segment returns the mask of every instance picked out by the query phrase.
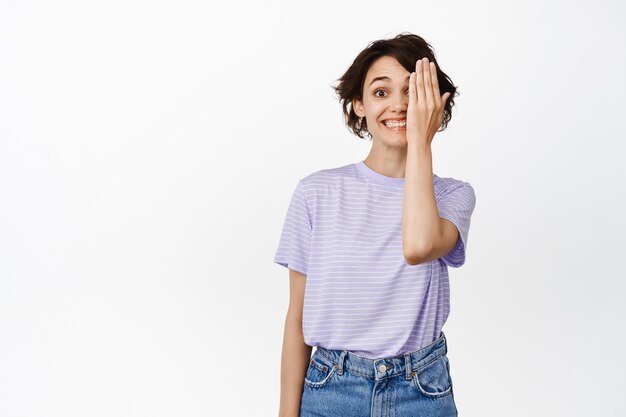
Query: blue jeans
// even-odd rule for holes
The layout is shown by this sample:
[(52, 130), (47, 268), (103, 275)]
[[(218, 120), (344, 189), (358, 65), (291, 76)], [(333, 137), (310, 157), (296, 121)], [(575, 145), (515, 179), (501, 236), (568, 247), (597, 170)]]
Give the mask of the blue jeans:
[(456, 417), (457, 411), (454, 399), (445, 336), (442, 331), (440, 337), (429, 345), (412, 352), (389, 358), (369, 359), (345, 350), (331, 350), (318, 346), (311, 357), (305, 378), (300, 407), (300, 417), (403, 417), (407, 416)]

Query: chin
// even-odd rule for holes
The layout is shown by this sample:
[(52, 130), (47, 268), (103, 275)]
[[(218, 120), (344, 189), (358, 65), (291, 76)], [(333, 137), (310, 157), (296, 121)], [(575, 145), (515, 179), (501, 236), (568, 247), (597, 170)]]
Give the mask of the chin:
[(381, 142), (390, 147), (398, 147), (400, 146), (405, 147), (407, 146), (407, 142), (406, 135), (394, 135), (394, 137), (384, 136), (382, 137), (385, 139), (378, 139), (379, 142)]

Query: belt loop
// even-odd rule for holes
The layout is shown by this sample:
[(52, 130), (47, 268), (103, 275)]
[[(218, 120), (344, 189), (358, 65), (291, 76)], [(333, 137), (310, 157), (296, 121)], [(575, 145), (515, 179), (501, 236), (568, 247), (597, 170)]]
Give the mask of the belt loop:
[(406, 353), (405, 355), (404, 353), (405, 363), (405, 369), (406, 379), (409, 380), (410, 380), (412, 376), (412, 372), (411, 357), (410, 353)]
[(344, 363), (347, 352), (346, 350), (343, 350), (340, 356), (339, 361), (337, 372), (340, 375), (344, 374), (343, 373), (344, 367)]

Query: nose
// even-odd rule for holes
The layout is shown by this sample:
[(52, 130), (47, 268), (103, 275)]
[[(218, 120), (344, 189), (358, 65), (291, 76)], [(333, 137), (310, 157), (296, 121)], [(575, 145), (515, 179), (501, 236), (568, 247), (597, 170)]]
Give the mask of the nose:
[(403, 112), (407, 110), (409, 97), (404, 95), (401, 96), (397, 95), (396, 96), (390, 104), (390, 110), (391, 110), (398, 113)]

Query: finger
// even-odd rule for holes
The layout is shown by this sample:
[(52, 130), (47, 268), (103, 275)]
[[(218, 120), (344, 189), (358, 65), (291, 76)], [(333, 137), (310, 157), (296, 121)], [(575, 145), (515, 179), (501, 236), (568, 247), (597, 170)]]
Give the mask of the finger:
[(434, 107), (434, 102), (432, 86), (431, 82), (430, 67), (428, 59), (424, 58), (422, 61), (423, 73), (423, 80), (425, 92), (425, 100), (428, 108)]
[(418, 60), (416, 66), (416, 82), (417, 102), (419, 105), (423, 104), (425, 100), (425, 92), (423, 82), (423, 77), (422, 60)]
[(431, 61), (430, 66), (430, 70), (434, 101), (437, 108), (441, 108), (442, 104), (442, 99), (440, 93), (437, 75), (437, 71), (435, 63)]
[(412, 107), (414, 109), (417, 103), (416, 89), (415, 82), (416, 78), (416, 74), (417, 73), (413, 72), (410, 74), (409, 83), (409, 103)]

